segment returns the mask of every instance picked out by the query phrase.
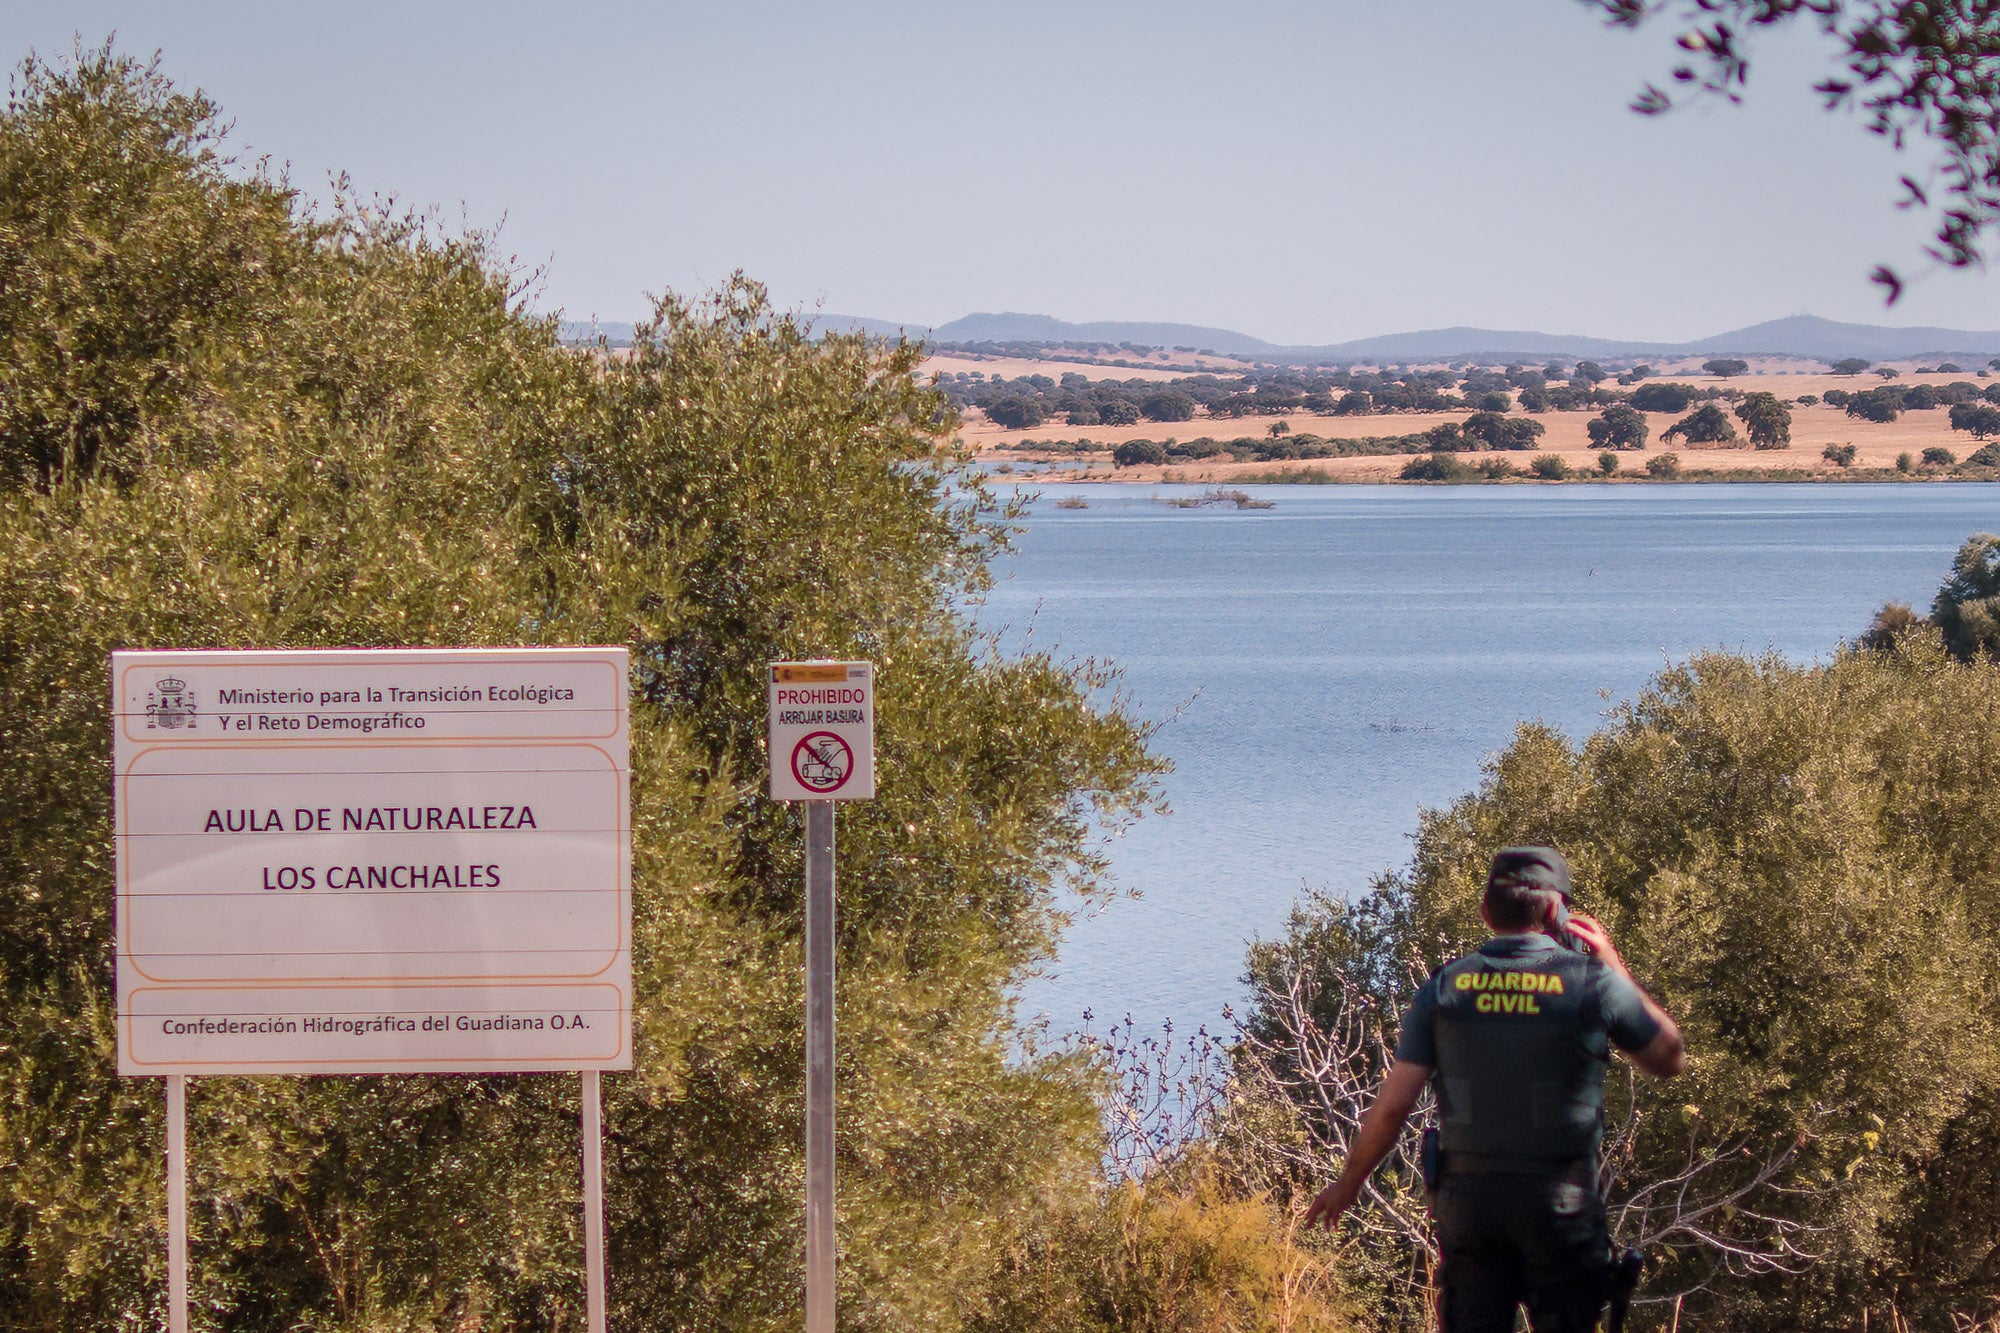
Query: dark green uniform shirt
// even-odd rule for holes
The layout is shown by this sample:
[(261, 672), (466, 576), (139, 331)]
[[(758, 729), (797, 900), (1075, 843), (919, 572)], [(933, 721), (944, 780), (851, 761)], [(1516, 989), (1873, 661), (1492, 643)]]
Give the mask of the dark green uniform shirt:
[(1474, 952), (1443, 966), (1426, 981), (1403, 1019), (1395, 1058), (1431, 1067), (1439, 1104), (1441, 1146), (1446, 1151), (1558, 1162), (1594, 1156), (1601, 1133), (1603, 1077), (1611, 1042), (1628, 1051), (1646, 1047), (1660, 1031), (1635, 985), (1593, 957), (1563, 947), (1544, 934), (1495, 936)]

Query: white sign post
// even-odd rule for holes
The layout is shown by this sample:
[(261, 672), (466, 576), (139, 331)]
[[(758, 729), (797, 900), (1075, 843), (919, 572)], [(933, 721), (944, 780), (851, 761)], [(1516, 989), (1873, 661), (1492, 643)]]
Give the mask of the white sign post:
[(626, 650), (582, 649), (125, 652), (113, 653), (118, 1071), (169, 1078), (170, 1328), (181, 1333), (186, 1319), (184, 1083), (187, 1074), (583, 1071), (588, 1327), (604, 1328), (598, 1092), (599, 1071), (631, 1068), (630, 857)]
[(807, 1060), (806, 1121), (806, 1333), (834, 1333), (834, 1183), (834, 1044), (835, 912), (834, 801), (874, 797), (873, 678), (869, 662), (779, 662), (770, 665), (769, 748), (772, 798), (806, 803), (806, 952)]

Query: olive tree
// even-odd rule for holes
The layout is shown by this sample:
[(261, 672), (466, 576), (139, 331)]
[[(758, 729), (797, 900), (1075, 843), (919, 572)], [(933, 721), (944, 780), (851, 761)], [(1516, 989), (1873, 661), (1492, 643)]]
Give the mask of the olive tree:
[[(1010, 516), (950, 443), (951, 411), (919, 375), (920, 347), (804, 328), (740, 278), (704, 301), (666, 297), (620, 359), (572, 349), (522, 307), (514, 269), (486, 238), (375, 210), (306, 211), (280, 182), (227, 159), (214, 106), (109, 49), (23, 70), (0, 126), (0, 691), (0, 1048), (0, 1324), (29, 1331), (158, 1325), (164, 1286), (158, 1085), (115, 1077), (107, 654), (115, 646), (626, 644), (631, 648), (636, 1069), (605, 1082), (613, 1318), (623, 1327), (764, 1329), (800, 1318), (801, 828), (793, 811), (762, 796), (763, 662), (801, 655), (856, 656), (881, 662), (881, 799), (842, 813), (842, 1315), (855, 1329), (966, 1328), (990, 1308), (1051, 1199), (1089, 1202), (1101, 1152), (1097, 1078), (1083, 1055), (1037, 1055), (1011, 1023), (1010, 986), (1049, 954), (1069, 903), (1106, 897), (1097, 828), (1113, 828), (1149, 801), (1143, 730), (1101, 700), (1105, 677), (1040, 655), (1001, 657), (962, 617), (1006, 542)], [(196, 1080), (190, 1095), (196, 1305), (204, 1326), (255, 1329), (566, 1328), (580, 1320), (575, 1085), (555, 1076)]]

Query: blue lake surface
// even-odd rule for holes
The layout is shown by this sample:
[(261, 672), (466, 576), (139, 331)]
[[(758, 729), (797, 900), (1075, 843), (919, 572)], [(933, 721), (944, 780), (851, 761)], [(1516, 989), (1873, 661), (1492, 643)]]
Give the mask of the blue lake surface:
[[(1957, 548), (1972, 532), (2000, 530), (2000, 488), (1973, 484), (1242, 487), (1273, 509), (1173, 508), (1168, 498), (1202, 495), (1206, 487), (1087, 485), (1042, 487), (1018, 544), (977, 616), (1007, 644), (1116, 661), (1139, 716), (1163, 723), (1155, 747), (1175, 764), (1164, 785), (1173, 813), (1147, 820), (1111, 846), (1118, 880), (1142, 894), (1074, 925), (1052, 972), (1025, 985), (1022, 1016), (1045, 1014), (1056, 1032), (1134, 1017), (1143, 1028), (1211, 1022), (1236, 999), (1247, 941), (1275, 935), (1306, 885), (1352, 894), (1408, 858), (1418, 813), (1469, 791), (1521, 721), (1543, 719), (1579, 740), (1666, 665), (1707, 647), (1821, 660), (1892, 599), (1926, 609)], [(1088, 509), (1057, 507), (1065, 496), (1085, 499)]]

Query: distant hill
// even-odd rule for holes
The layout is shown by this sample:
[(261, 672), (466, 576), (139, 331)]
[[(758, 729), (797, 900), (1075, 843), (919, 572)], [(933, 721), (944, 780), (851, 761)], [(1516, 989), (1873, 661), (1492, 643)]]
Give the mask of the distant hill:
[(1812, 316), (1792, 316), (1686, 343), (1646, 342), (1538, 332), (1457, 327), (1384, 335), (1322, 346), (1282, 346), (1233, 331), (1181, 324), (1116, 322), (1072, 323), (1046, 316), (1010, 313), (971, 315), (934, 328), (931, 339), (938, 343), (1005, 342), (1068, 344), (1087, 342), (1126, 342), (1153, 348), (1188, 346), (1261, 359), (1296, 357), (1301, 359), (1414, 361), (1462, 359), (1498, 360), (1534, 358), (1676, 358), (1692, 356), (1787, 356), (1826, 361), (1857, 355), (1872, 360), (1957, 356), (1984, 358), (2000, 354), (2000, 331), (1976, 332), (1923, 327), (1899, 328), (1841, 323)]
[(2000, 332), (1972, 332), (1930, 327), (1898, 328), (1844, 323), (1803, 315), (1762, 323), (1687, 345), (1688, 354), (1789, 355), (1829, 360), (1855, 356), (1880, 360), (1950, 355), (1989, 357), (2000, 353)]
[(1618, 358), (1636, 356), (1670, 356), (1676, 354), (1663, 344), (1646, 344), (1568, 335), (1555, 335), (1526, 331), (1502, 331), (1463, 327), (1380, 336), (1312, 349), (1286, 349), (1292, 353), (1334, 358), (1415, 361), (1468, 358), (1486, 360), (1565, 356), (1573, 358)]
[[(1185, 324), (1113, 321), (1074, 323), (1041, 314), (975, 313), (930, 329), (920, 324), (828, 313), (806, 314), (819, 332), (860, 330), (877, 336), (923, 338), (935, 344), (1005, 343), (1067, 345), (1102, 343), (1164, 349), (1182, 347), (1257, 359), (1416, 361), (1472, 359), (1490, 361), (1555, 357), (1616, 359), (1733, 356), (1782, 356), (1825, 361), (1858, 356), (1874, 361), (1921, 358), (1984, 359), (2000, 355), (2000, 331), (1979, 332), (1928, 327), (1893, 327), (1843, 323), (1806, 315), (1787, 317), (1685, 343), (1623, 341), (1577, 335), (1458, 327), (1384, 335), (1324, 346), (1283, 346), (1230, 330)], [(630, 344), (632, 323), (566, 321), (562, 327), (565, 341), (588, 342), (599, 333), (616, 346)]]
[(1172, 323), (1126, 322), (1071, 323), (1047, 316), (1013, 313), (975, 313), (932, 329), (932, 340), (942, 343), (1005, 342), (1086, 343), (1128, 343), (1151, 348), (1186, 347), (1233, 355), (1265, 355), (1282, 350), (1277, 345), (1231, 330)]
[(863, 332), (871, 335), (893, 339), (906, 336), (912, 340), (931, 340), (934, 331), (927, 325), (840, 314), (807, 312), (804, 317), (809, 320), (816, 333), (839, 332)]

